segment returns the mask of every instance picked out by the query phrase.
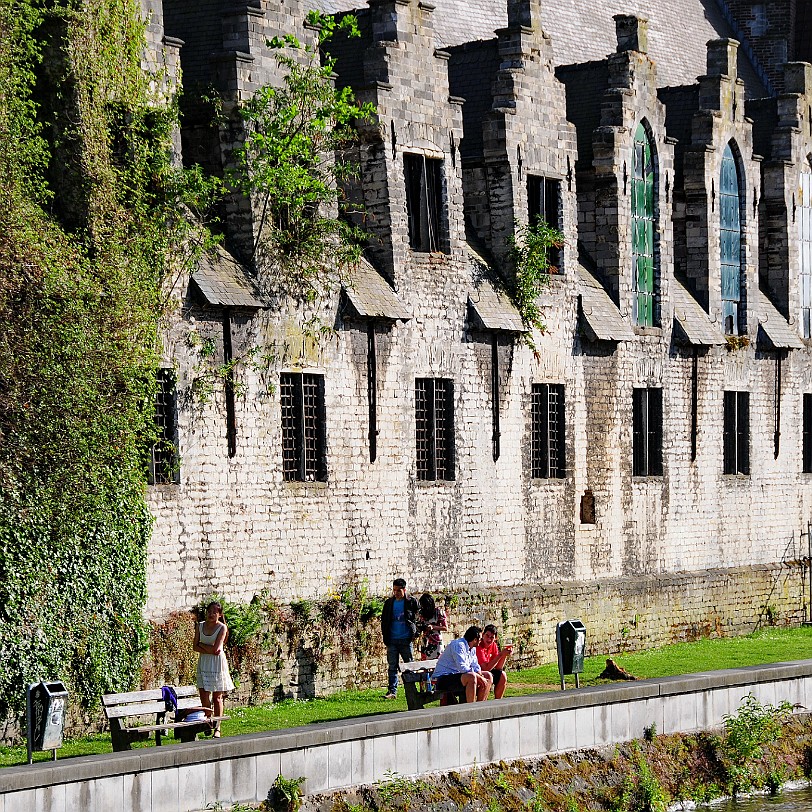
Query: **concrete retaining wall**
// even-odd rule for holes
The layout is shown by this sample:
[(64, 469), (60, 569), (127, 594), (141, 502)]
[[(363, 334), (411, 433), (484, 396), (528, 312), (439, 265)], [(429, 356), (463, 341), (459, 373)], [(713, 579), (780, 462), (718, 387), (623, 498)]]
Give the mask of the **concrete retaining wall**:
[(776, 704), (784, 700), (804, 708), (812, 707), (812, 660), (798, 662), (713, 672), (510, 699), (478, 705), (434, 709), (320, 724), (296, 729), (99, 756), (72, 759), (46, 766), (9, 768), (0, 771), (0, 812), (198, 812), (213, 802), (257, 802), (265, 799), (277, 774), (306, 777), (305, 791), (311, 793), (374, 782), (393, 770), (402, 775), (463, 768), (479, 764), (612, 744), (639, 737), (654, 722), (659, 733), (682, 732), (718, 726), (725, 715), (736, 711), (743, 696), (751, 691), (763, 703)]

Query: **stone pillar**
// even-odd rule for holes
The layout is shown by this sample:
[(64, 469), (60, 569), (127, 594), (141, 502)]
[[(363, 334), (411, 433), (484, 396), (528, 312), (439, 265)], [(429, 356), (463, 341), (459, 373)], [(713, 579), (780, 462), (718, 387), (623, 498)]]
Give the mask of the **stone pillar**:
[(615, 21), (617, 40), (617, 52), (634, 51), (641, 53), (647, 53), (648, 45), (648, 19), (642, 16), (618, 14), (613, 17)]

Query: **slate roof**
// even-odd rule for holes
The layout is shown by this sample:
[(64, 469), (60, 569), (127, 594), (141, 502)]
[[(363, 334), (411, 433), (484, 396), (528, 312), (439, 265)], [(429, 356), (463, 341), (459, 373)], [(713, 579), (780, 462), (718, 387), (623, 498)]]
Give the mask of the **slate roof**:
[(673, 279), (671, 286), (671, 296), (674, 309), (675, 339), (679, 342), (697, 346), (711, 346), (725, 344), (725, 339), (721, 334), (719, 329), (713, 324), (705, 311), (685, 286), (679, 280)]
[(759, 289), (757, 297), (759, 329), (758, 330), (758, 342), (760, 346), (770, 349), (801, 349), (805, 346), (787, 321), (772, 303), (764, 292)]
[(527, 330), (517, 309), (497, 283), (497, 276), (489, 263), (470, 241), (467, 245), (469, 261), (472, 273), (472, 285), (468, 292), (468, 320), (474, 329), (512, 332), (519, 333)]
[(192, 275), (192, 281), (208, 304), (217, 307), (261, 308), (265, 306), (256, 288), (239, 262), (221, 246), (217, 245), (210, 251), (203, 254), (198, 264), (198, 268)]
[(620, 341), (629, 340), (634, 336), (631, 328), (600, 282), (582, 263), (578, 261), (577, 270), (579, 289), (580, 314), (583, 329), (588, 339), (593, 340)]
[(354, 269), (350, 272), (348, 282), (342, 286), (347, 314), (359, 318), (394, 320), (410, 320), (411, 314), (386, 281), (363, 256)]
[[(706, 72), (706, 44), (708, 40), (736, 36), (714, 0), (602, 0), (601, 4), (587, 0), (542, 3), (542, 27), (552, 38), (555, 65), (565, 65), (603, 59), (617, 49), (613, 15), (636, 13), (649, 19), (649, 54), (657, 65), (659, 86), (689, 85)], [(436, 7), (433, 17), (438, 47), (449, 47), (476, 40), (493, 39), (494, 31), (507, 25), (506, 0), (433, 0)], [(744, 80), (748, 98), (756, 98), (768, 95), (747, 56), (739, 49), (739, 77)], [(368, 7), (362, 0), (313, 0), (312, 4), (327, 12), (339, 12)]]

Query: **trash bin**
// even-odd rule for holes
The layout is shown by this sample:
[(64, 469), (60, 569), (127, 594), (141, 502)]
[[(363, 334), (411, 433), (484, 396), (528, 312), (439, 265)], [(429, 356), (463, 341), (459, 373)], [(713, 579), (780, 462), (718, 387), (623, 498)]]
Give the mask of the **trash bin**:
[(56, 760), (56, 749), (62, 746), (68, 695), (65, 685), (60, 681), (42, 681), (28, 685), (26, 701), (27, 725), (28, 761), (32, 763), (32, 754), (36, 751), (52, 750), (54, 760)]
[(562, 691), (565, 687), (564, 675), (575, 674), (576, 687), (579, 687), (579, 674), (583, 672), (586, 633), (584, 624), (579, 620), (567, 620), (557, 624), (556, 631), (556, 643)]

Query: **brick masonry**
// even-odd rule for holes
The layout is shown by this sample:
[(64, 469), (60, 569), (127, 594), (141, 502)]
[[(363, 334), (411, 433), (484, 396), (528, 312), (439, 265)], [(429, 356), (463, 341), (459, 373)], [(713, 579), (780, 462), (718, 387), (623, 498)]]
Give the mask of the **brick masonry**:
[[(807, 344), (777, 350), (760, 339), (759, 285), (798, 336), (798, 230), (792, 221), (792, 197), (812, 151), (810, 68), (787, 66), (787, 94), (761, 102), (746, 102), (736, 41), (726, 37), (708, 43), (707, 70), (690, 86), (665, 89), (658, 82), (658, 54), (648, 51), (646, 20), (617, 16), (618, 48), (603, 60), (558, 67), (535, 0), (508, 0), (505, 26), (489, 40), (437, 50), (439, 8), (412, 0), (372, 0), (360, 13), (362, 40), (338, 44), (339, 80), (378, 107), (378, 120), (365, 129), (358, 194), (365, 202), (371, 261), (411, 314), (409, 321), (377, 322), (377, 459), (370, 462), (368, 431), (368, 339), (366, 325), (344, 319), (337, 297), (325, 297), (317, 315), (336, 331), (316, 343), (302, 325), (309, 314), (280, 302), (260, 312), (233, 310), (228, 314), (235, 357), (262, 346), (262, 362), (237, 364), (237, 454), (228, 457), (224, 388), (217, 378), (207, 399), (197, 393), (208, 361), (200, 356), (201, 340), (209, 338), (222, 362), (225, 313), (185, 290), (164, 338), (165, 362), (178, 370), (180, 483), (151, 487), (148, 496), (156, 521), (148, 562), (148, 617), (158, 618), (215, 591), (238, 603), (266, 590), (281, 602), (320, 597), (347, 583), (366, 582), (379, 595), (402, 573), (412, 589), (461, 595), (467, 617), (500, 621), (504, 605), (511, 634), (525, 640), (527, 657), (550, 657), (549, 630), (565, 615), (583, 618), (597, 651), (749, 629), (769, 609), (782, 622), (797, 622), (804, 614), (802, 558), (812, 509), (812, 475), (801, 473), (801, 395), (812, 390), (812, 359)], [(508, 285), (511, 276), (504, 241), (516, 221), (527, 221), (527, 174), (556, 178), (561, 184), (561, 221), (566, 240), (561, 271), (543, 297), (547, 328), (533, 352), (508, 333), (498, 335), (501, 454), (492, 459), (491, 340), (467, 321), (467, 304), (482, 283), (468, 246), (474, 243)], [(165, 34), (185, 41), (180, 53), (184, 84), (213, 82), (231, 104), (279, 78), (265, 38), (286, 30), (307, 36), (295, 4), (268, 2), (248, 6), (164, 0)], [(583, 328), (582, 266), (593, 272), (620, 317), (633, 327), (630, 219), (634, 132), (641, 121), (649, 132), (656, 164), (655, 239), (659, 313), (654, 327), (632, 329), (628, 341), (588, 341)], [(328, 481), (282, 482), (279, 373), (304, 369), (325, 375)], [(725, 345), (721, 315), (718, 193), (722, 151), (734, 143), (741, 181), (745, 341), (736, 349)], [(414, 391), (416, 376), (454, 380), (455, 480), (425, 483), (416, 477)], [(529, 476), (531, 384), (547, 382), (566, 385), (566, 477), (544, 480)], [(420, 254), (409, 247), (403, 153), (442, 160), (442, 252)], [(637, 387), (663, 388), (663, 476), (632, 477), (632, 390)], [(750, 391), (750, 475), (722, 475), (723, 391)], [(675, 278), (694, 296), (720, 341), (710, 346), (681, 344), (673, 328)], [(192, 104), (184, 124), (184, 149), (205, 150), (207, 166), (225, 166), (240, 132), (232, 125), (206, 141)], [(249, 203), (234, 199), (229, 208), (227, 246), (245, 259), (256, 225)], [(582, 497), (590, 491), (595, 501), (595, 522), (581, 522)], [(495, 596), (479, 604), (466, 594)], [(261, 289), (264, 270), (251, 269)]]

